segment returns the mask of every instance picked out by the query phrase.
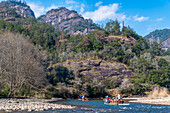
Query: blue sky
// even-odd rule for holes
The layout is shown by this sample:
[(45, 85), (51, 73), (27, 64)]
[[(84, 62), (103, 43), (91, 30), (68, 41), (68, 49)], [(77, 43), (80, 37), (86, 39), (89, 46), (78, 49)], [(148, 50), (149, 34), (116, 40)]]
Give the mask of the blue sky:
[(114, 20), (117, 19), (121, 22), (124, 21), (125, 25), (129, 25), (131, 27), (140, 35), (144, 36), (150, 32), (156, 29), (159, 29), (170, 28), (170, 0), (26, 0), (26, 1), (31, 8), (35, 13), (36, 17), (46, 13), (49, 10), (53, 8), (63, 7), (67, 7), (68, 9), (75, 10), (79, 13), (85, 18), (90, 18), (96, 23), (100, 24), (100, 25), (104, 24), (110, 20)]

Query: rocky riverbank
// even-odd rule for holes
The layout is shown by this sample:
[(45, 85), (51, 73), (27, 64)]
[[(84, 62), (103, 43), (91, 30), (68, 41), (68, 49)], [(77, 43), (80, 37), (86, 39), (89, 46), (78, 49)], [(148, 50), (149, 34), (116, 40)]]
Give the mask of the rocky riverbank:
[(134, 103), (138, 103), (147, 104), (160, 105), (170, 105), (170, 96), (168, 96), (168, 97), (151, 99), (146, 97), (142, 98), (136, 98), (136, 100), (130, 101), (128, 102)]
[(54, 101), (56, 100), (40, 99), (0, 99), (0, 111), (10, 112), (15, 111), (40, 111), (52, 109), (52, 110), (59, 109), (72, 109), (76, 108), (76, 106), (66, 105), (57, 104), (53, 103), (49, 103), (50, 101)]

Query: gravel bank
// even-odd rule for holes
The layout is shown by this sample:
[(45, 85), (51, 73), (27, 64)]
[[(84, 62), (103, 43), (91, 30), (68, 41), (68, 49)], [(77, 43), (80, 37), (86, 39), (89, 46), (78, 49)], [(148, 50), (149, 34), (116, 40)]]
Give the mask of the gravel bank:
[(136, 103), (148, 104), (159, 105), (170, 105), (170, 96), (162, 98), (158, 98), (152, 99), (144, 97), (146, 98), (137, 98), (137, 99), (133, 101), (129, 101), (129, 102)]
[(52, 109), (52, 110), (59, 109), (72, 109), (76, 108), (76, 106), (66, 105), (57, 104), (53, 103), (49, 103), (49, 101), (54, 101), (56, 100), (42, 99), (0, 99), (0, 111), (10, 112), (13, 111), (26, 111), (24, 110), (31, 111), (40, 111)]

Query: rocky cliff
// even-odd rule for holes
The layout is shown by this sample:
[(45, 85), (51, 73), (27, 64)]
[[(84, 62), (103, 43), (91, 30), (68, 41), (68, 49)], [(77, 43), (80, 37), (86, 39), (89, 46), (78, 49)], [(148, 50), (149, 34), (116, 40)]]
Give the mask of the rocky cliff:
[(127, 46), (131, 46), (135, 44), (137, 44), (137, 40), (130, 36), (131, 37), (121, 36), (107, 36), (109, 37), (105, 37), (105, 40), (109, 42), (111, 42), (115, 39), (117, 38), (120, 42), (121, 44), (125, 44)]
[(62, 30), (69, 34), (74, 35), (78, 34), (82, 34), (89, 33), (91, 31), (96, 30), (94, 29), (99, 29), (99, 27), (90, 20), (85, 19), (75, 11), (67, 9), (68, 8), (61, 7), (57, 9), (53, 9), (49, 11), (44, 15), (41, 16), (37, 19), (41, 22), (49, 23), (51, 24), (58, 30)]
[(0, 17), (1, 21), (3, 19), (7, 21), (15, 21), (16, 18), (21, 18), (21, 17), (25, 18), (27, 17), (31, 17), (35, 18), (34, 12), (31, 10), (30, 6), (29, 6), (25, 3), (20, 2), (16, 1), (3, 1), (1, 2), (0, 3)]
[(166, 50), (169, 48), (170, 48), (170, 38), (168, 38), (168, 39), (162, 42), (162, 44), (161, 44), (163, 49)]
[(103, 80), (109, 78), (116, 78), (120, 84), (124, 78), (128, 78), (132, 76), (133, 74), (134, 73), (130, 70), (123, 64), (115, 62), (113, 63), (107, 62), (103, 60), (97, 60), (85, 59), (87, 60), (73, 61), (67, 61), (63, 63), (59, 63), (48, 68), (50, 69), (54, 68), (58, 66), (62, 66), (67, 67), (70, 71), (71, 69), (74, 73), (78, 73), (84, 75), (86, 77), (91, 78), (89, 79), (94, 79), (94, 78), (99, 80)]

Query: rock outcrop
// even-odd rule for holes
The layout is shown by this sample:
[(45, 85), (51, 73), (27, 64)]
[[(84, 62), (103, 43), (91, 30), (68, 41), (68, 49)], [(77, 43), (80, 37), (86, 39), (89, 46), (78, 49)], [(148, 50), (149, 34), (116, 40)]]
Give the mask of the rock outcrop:
[(137, 40), (130, 36), (131, 37), (121, 36), (107, 36), (109, 37), (105, 37), (105, 40), (109, 42), (110, 42), (117, 38), (118, 39), (119, 39), (121, 44), (126, 44), (124, 45), (130, 46), (136, 44), (137, 44)]
[(169, 47), (170, 49), (170, 38), (169, 38), (163, 42), (162, 42), (161, 46), (162, 44), (162, 49), (167, 50)]
[(100, 28), (97, 25), (92, 22), (92, 20), (85, 19), (75, 11), (71, 10), (68, 9), (64, 7), (61, 7), (57, 9), (53, 9), (49, 11), (44, 15), (40, 16), (38, 19), (39, 21), (45, 23), (49, 23), (53, 25), (57, 30), (62, 30), (69, 34), (74, 35), (79, 34), (83, 34), (88, 33), (94, 30)]
[(34, 12), (31, 10), (30, 6), (29, 6), (25, 3), (20, 2), (16, 1), (3, 1), (1, 2), (0, 3), (0, 17), (1, 21), (3, 19), (6, 21), (15, 21), (15, 18), (24, 17), (22, 18), (30, 17), (35, 18)]
[(94, 78), (99, 80), (103, 80), (111, 77), (112, 78), (116, 78), (120, 79), (120, 83), (124, 78), (128, 78), (132, 76), (133, 74), (133, 72), (127, 68), (124, 64), (118, 63), (117, 62), (111, 63), (101, 60), (95, 60), (85, 59), (87, 60), (75, 61), (67, 61), (63, 63), (59, 63), (48, 68), (53, 68), (58, 66), (62, 66), (66, 67), (70, 70), (75, 71), (73, 72), (78, 73), (90, 78), (90, 79), (94, 79)]

